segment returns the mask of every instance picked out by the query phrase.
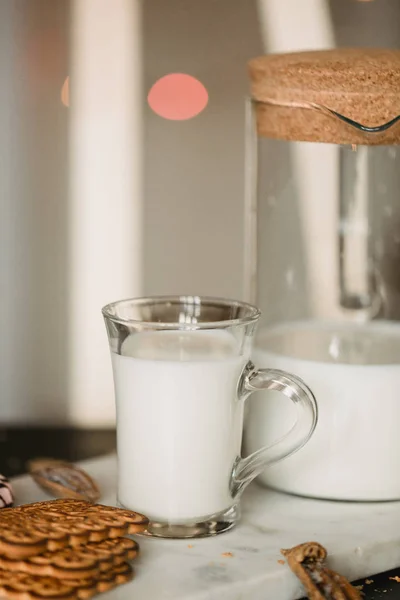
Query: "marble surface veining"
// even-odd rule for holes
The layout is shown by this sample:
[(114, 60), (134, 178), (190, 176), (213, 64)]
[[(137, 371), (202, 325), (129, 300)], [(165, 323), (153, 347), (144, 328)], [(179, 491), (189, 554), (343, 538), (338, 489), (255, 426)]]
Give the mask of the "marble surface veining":
[[(286, 565), (277, 562), (282, 558), (278, 550), (313, 539), (328, 547), (330, 566), (352, 580), (400, 566), (400, 502), (359, 504), (322, 501), (298, 498), (263, 489), (254, 483), (243, 495), (241, 523), (236, 529), (212, 538), (197, 540), (160, 540), (140, 538), (141, 556), (135, 563), (135, 580), (101, 596), (105, 600), (270, 600), (294, 600), (303, 596), (302, 587)], [(98, 482), (102, 496), (100, 502), (112, 505), (116, 504), (116, 459), (114, 455), (81, 463), (87, 471)], [(49, 499), (27, 475), (13, 479), (13, 484), (17, 503), (23, 503)]]

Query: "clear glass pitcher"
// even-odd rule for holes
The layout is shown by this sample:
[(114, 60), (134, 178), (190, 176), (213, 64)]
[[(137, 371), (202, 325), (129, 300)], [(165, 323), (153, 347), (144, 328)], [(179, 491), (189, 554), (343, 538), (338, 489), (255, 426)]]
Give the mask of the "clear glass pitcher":
[[(260, 306), (262, 317), (256, 341), (255, 359), (271, 367), (294, 372), (307, 381), (317, 397), (320, 417), (314, 436), (308, 445), (284, 463), (268, 468), (260, 478), (261, 483), (292, 493), (314, 497), (351, 500), (387, 500), (400, 498), (400, 438), (398, 431), (400, 413), (400, 187), (400, 51), (349, 49), (260, 57), (249, 64), (253, 95), (248, 105), (246, 227), (246, 299)], [(245, 433), (245, 450), (250, 451), (281, 436), (283, 423), (287, 424), (291, 408), (257, 398), (249, 408)]]

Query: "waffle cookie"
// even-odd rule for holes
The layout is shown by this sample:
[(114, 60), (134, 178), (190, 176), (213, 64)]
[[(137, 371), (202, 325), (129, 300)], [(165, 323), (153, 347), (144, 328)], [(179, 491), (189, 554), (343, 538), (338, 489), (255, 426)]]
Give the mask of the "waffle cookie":
[(144, 516), (135, 512), (79, 500), (67, 499), (60, 499), (51, 501), (34, 503), (12, 508), (7, 508), (0, 511), (0, 555), (14, 560), (29, 558), (49, 551), (53, 552), (69, 547), (74, 548), (91, 543), (123, 537), (124, 535), (143, 532), (148, 524), (148, 519)]
[(101, 496), (96, 482), (82, 469), (69, 462), (54, 459), (42, 458), (38, 458), (28, 462), (28, 471), (36, 483), (45, 491), (55, 497), (68, 498), (73, 498), (93, 502), (97, 502)]

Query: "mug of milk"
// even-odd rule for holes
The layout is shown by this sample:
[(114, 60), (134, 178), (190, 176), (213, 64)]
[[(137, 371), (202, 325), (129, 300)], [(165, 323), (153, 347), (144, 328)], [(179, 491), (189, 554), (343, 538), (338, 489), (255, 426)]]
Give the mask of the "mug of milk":
[[(172, 296), (124, 300), (107, 305), (103, 310), (110, 346), (115, 390), (117, 422), (118, 501), (121, 506), (144, 513), (151, 520), (146, 534), (161, 537), (188, 538), (212, 535), (228, 530), (238, 522), (240, 514), (240, 499), (242, 491), (266, 466), (286, 458), (301, 448), (310, 438), (317, 423), (317, 406), (312, 392), (298, 377), (276, 369), (257, 369), (250, 360), (253, 338), (261, 312), (256, 307), (237, 301), (191, 296)], [(292, 401), (296, 415), (295, 422), (278, 441), (259, 448), (246, 458), (241, 457), (244, 404), (249, 395), (259, 390), (274, 390)]]

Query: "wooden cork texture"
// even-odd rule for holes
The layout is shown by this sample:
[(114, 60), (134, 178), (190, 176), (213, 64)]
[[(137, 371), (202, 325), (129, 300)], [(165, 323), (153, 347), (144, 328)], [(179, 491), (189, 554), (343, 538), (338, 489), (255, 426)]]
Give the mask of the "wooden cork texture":
[(339, 49), (262, 56), (251, 60), (248, 65), (251, 82), (251, 94), (254, 101), (258, 134), (266, 137), (296, 141), (307, 141), (346, 144), (384, 145), (400, 143), (400, 121), (378, 133), (365, 132), (333, 115), (328, 111), (334, 111), (355, 122), (369, 128), (381, 127), (400, 115), (400, 50), (361, 48), (343, 48)]

